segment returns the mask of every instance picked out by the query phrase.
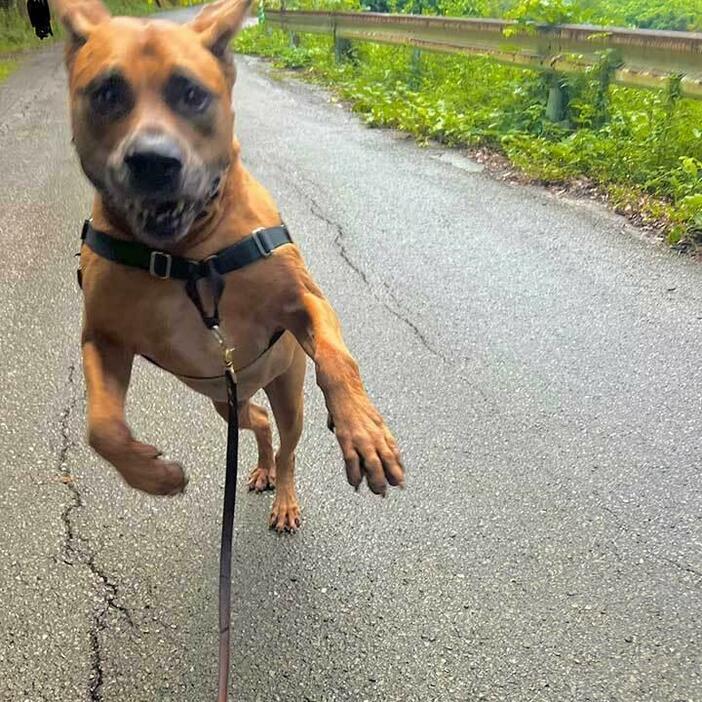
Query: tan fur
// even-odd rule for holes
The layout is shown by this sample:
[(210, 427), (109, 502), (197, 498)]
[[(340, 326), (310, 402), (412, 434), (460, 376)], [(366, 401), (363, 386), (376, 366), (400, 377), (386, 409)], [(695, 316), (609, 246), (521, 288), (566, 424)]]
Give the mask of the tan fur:
[[(250, 234), (254, 229), (280, 224), (280, 216), (268, 192), (242, 167), (237, 140), (231, 141), (233, 115), (229, 101), (234, 70), (223, 48), (243, 21), (247, 4), (229, 0), (207, 7), (190, 26), (121, 18), (110, 19), (97, 0), (57, 0), (58, 13), (71, 33), (66, 53), (70, 79), (71, 111), (76, 146), (87, 174), (98, 174), (119, 141), (148, 122), (177, 135), (202, 161), (226, 163), (226, 177), (216, 200), (186, 236), (170, 252), (200, 260)], [(395, 441), (365, 391), (356, 363), (344, 344), (336, 315), (311, 277), (296, 246), (286, 244), (269, 258), (227, 275), (220, 309), (226, 342), (235, 347), (239, 377), (241, 426), (255, 431), (260, 459), (250, 478), (251, 489), (277, 488), (270, 524), (279, 530), (295, 530), (300, 517), (293, 476), (295, 448), (302, 428), (302, 391), (306, 355), (314, 361), (317, 375), (346, 463), (348, 481), (357, 488), (364, 476), (373, 492), (385, 494), (387, 484), (402, 485), (404, 473)], [(178, 376), (212, 377), (223, 372), (222, 353), (183, 290), (183, 282), (155, 279), (146, 273), (107, 261), (84, 246), (81, 256), (85, 307), (82, 343), (88, 394), (89, 441), (97, 452), (114, 465), (129, 485), (152, 494), (171, 495), (182, 491), (186, 482), (181, 466), (161, 458), (158, 449), (135, 440), (125, 422), (124, 404), (134, 355), (143, 354)], [(189, 70), (217, 96), (216, 115), (207, 129), (195, 127), (169, 111), (158, 92), (175, 66)], [(102, 69), (118, 66), (135, 92), (135, 106), (128, 118), (96, 126), (86, 108), (84, 89)], [(95, 228), (129, 240), (133, 235), (97, 193), (92, 214)], [(273, 464), (270, 426), (265, 412), (248, 401), (261, 388), (268, 394), (281, 438), (280, 449)], [(221, 382), (184, 381), (210, 396), (223, 417), (228, 414)], [(274, 332), (287, 330), (272, 350), (262, 356)]]

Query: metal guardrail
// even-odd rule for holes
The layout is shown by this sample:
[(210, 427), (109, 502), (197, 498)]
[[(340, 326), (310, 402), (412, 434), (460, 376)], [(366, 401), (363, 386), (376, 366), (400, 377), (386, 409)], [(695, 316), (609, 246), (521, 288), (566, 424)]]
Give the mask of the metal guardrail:
[(601, 63), (603, 52), (611, 51), (610, 64), (615, 66), (610, 79), (624, 86), (658, 89), (665, 88), (673, 77), (681, 77), (682, 95), (702, 100), (702, 33), (627, 29), (584, 25), (536, 26), (532, 32), (521, 28), (513, 22), (504, 20), (371, 13), (343, 13), (304, 11), (266, 10), (265, 15), (268, 21), (289, 31), (331, 34), (336, 37), (360, 41), (404, 45), (424, 50), (489, 57), (501, 63), (563, 73), (579, 73)]

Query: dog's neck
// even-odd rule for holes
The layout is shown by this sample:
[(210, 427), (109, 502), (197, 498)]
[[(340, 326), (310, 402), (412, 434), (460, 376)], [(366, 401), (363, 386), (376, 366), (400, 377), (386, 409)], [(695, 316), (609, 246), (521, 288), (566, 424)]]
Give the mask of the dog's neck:
[[(238, 144), (235, 140), (232, 146), (231, 160), (215, 195), (199, 215), (187, 235), (172, 246), (164, 247), (171, 253), (195, 259), (200, 259), (212, 254), (248, 234), (259, 225), (249, 208), (245, 194), (248, 175), (240, 160)], [(94, 228), (131, 241), (136, 239), (128, 225), (120, 215), (112, 209), (100, 194), (96, 193), (92, 216)]]

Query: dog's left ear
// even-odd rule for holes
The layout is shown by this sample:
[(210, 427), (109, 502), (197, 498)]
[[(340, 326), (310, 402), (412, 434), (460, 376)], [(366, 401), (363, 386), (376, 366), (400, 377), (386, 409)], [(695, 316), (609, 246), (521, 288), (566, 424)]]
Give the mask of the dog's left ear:
[(227, 61), (229, 44), (241, 27), (248, 13), (253, 0), (220, 0), (208, 5), (201, 11), (189, 25), (192, 29), (200, 35), (203, 45), (207, 48), (220, 60)]

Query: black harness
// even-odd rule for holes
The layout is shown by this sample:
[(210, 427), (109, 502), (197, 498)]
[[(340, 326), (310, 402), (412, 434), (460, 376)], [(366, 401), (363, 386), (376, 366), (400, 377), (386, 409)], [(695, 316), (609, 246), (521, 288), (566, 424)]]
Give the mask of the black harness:
[[(185, 281), (185, 291), (197, 309), (205, 325), (215, 336), (222, 349), (224, 360), (228, 407), (228, 425), (225, 482), (221, 537), (219, 587), (219, 645), (218, 702), (227, 702), (230, 651), (231, 589), (231, 564), (238, 461), (238, 406), (236, 377), (231, 348), (227, 346), (219, 327), (219, 303), (224, 290), (224, 275), (271, 256), (276, 248), (293, 242), (285, 225), (258, 229), (244, 239), (201, 261), (196, 261), (151, 248), (138, 242), (121, 240), (94, 229), (89, 221), (85, 221), (81, 236), (83, 243), (99, 256), (119, 264), (143, 270), (155, 278)], [(203, 280), (208, 284), (213, 301), (211, 313), (207, 313), (197, 285)], [(277, 332), (271, 341), (267, 350), (280, 338), (282, 332)], [(78, 270), (78, 283), (82, 286), (82, 275)]]
[[(287, 227), (283, 224), (274, 227), (257, 229), (244, 239), (224, 249), (202, 261), (196, 261), (151, 248), (138, 242), (119, 239), (93, 228), (90, 221), (85, 221), (80, 239), (94, 252), (105, 259), (130, 267), (140, 269), (159, 279), (172, 279), (185, 281), (186, 292), (197, 308), (207, 328), (211, 329), (219, 324), (218, 313), (218, 304), (224, 289), (224, 275), (247, 266), (259, 260), (270, 257), (275, 249), (286, 244), (293, 243)], [(208, 283), (215, 302), (211, 316), (206, 314), (197, 286), (204, 278)]]

